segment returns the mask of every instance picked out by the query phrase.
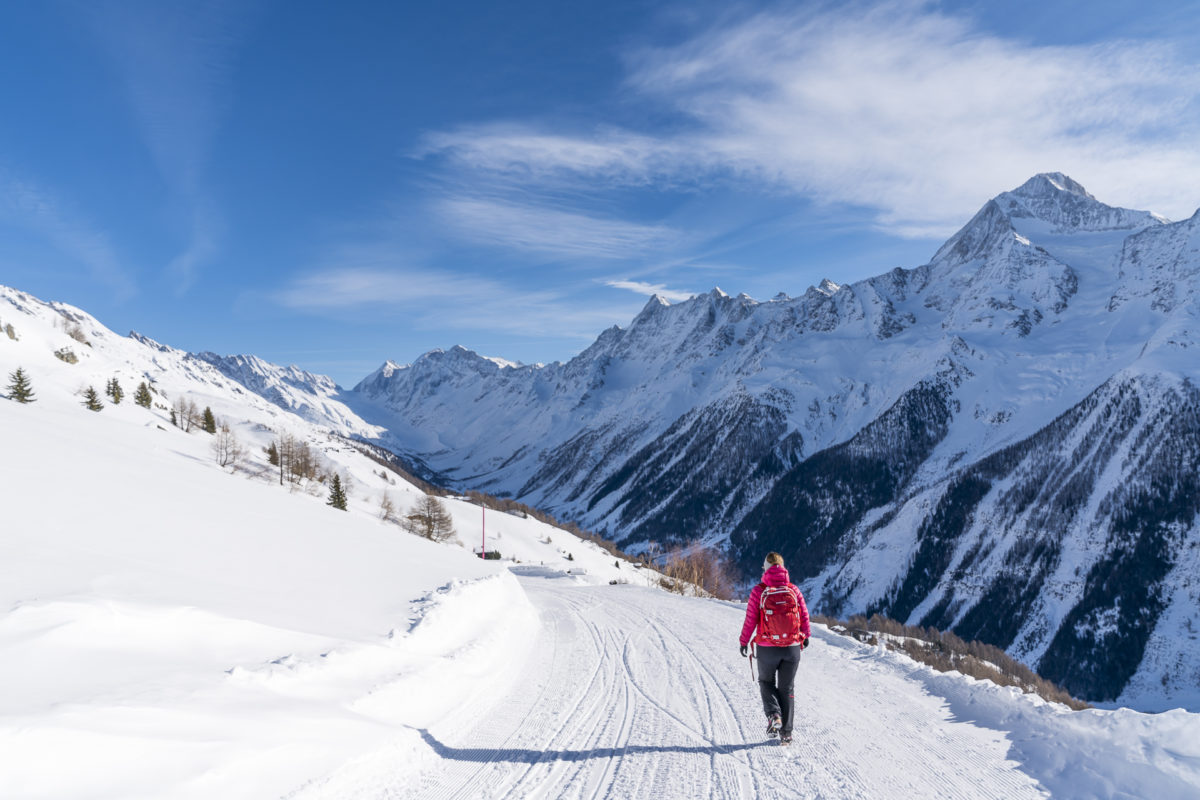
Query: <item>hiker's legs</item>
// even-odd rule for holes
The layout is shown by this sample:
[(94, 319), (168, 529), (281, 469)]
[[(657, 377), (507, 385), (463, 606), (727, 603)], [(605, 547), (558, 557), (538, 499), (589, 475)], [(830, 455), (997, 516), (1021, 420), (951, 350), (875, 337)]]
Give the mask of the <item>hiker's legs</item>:
[(778, 680), (777, 689), (782, 721), (781, 733), (789, 734), (793, 731), (794, 706), (794, 683), (799, 664), (801, 648), (797, 647), (776, 648), (785, 652), (781, 656), (778, 668)]
[(788, 648), (764, 646), (758, 646), (756, 653), (758, 672), (758, 681), (765, 714), (769, 718), (777, 714), (783, 716), (780, 693), (777, 687), (776, 674), (780, 663), (780, 659)]

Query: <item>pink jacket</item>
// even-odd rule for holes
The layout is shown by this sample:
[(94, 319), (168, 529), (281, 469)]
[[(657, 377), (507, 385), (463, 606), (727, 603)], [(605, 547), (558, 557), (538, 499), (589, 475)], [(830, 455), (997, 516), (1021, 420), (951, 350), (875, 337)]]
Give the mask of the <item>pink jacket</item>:
[[(795, 593), (798, 601), (802, 636), (806, 639), (810, 636), (810, 623), (809, 614), (802, 594), (798, 588), (790, 583), (790, 578), (786, 568), (780, 565), (772, 565), (763, 575), (762, 580), (751, 592), (748, 602), (745, 619), (740, 639), (740, 646), (748, 645), (758, 625), (761, 596), (765, 586), (790, 586)], [(760, 636), (754, 640), (761, 646), (773, 646), (771, 641), (765, 639)]]

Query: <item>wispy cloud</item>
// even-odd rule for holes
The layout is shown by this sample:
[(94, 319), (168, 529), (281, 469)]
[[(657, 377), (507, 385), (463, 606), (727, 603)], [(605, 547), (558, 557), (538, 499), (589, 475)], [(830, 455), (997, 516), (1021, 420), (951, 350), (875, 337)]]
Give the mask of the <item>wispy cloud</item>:
[(118, 299), (125, 299), (135, 294), (136, 286), (130, 272), (123, 266), (107, 236), (46, 189), (26, 180), (17, 179), (0, 172), (0, 221), (6, 221), (25, 230), (34, 231), (59, 251), (80, 264), (94, 279), (110, 288)]
[(748, 18), (730, 18), (680, 44), (629, 53), (627, 84), (639, 97), (679, 112), (688, 123), (668, 134), (606, 129), (583, 135), (520, 122), (443, 132), (429, 137), (426, 147), (463, 168), (536, 183), (570, 181), (615, 186), (731, 180), (817, 199), (876, 209), (878, 225), (903, 235), (943, 235), (957, 226), (986, 198), (1040, 171), (1057, 170), (1073, 175), (1103, 200), (1156, 210), (1174, 217), (1190, 214), (1198, 199), (1200, 153), (1193, 140), (1200, 120), (1200, 69), (1166, 41), (1116, 41), (1084, 46), (1035, 46), (982, 32), (967, 19), (940, 12), (923, 3), (892, 2), (759, 13)]
[(631, 291), (641, 295), (650, 296), (656, 295), (673, 302), (679, 302), (689, 299), (694, 296), (696, 292), (670, 289), (661, 284), (651, 284), (646, 282), (625, 280), (612, 280), (604, 282), (607, 286)]
[(436, 154), (446, 156), (462, 167), (505, 174), (517, 180), (551, 181), (556, 178), (572, 178), (581, 173), (623, 184), (646, 184), (653, 180), (673, 180), (679, 177), (679, 163), (683, 156), (679, 143), (606, 126), (586, 135), (547, 131), (519, 123), (505, 122), (460, 127), (454, 130), (429, 134), (414, 154), (419, 157)]
[(227, 103), (234, 50), (253, 15), (254, 3), (225, 1), (167, 3), (137, 0), (133, 2), (99, 3), (89, 7), (89, 18), (100, 42), (114, 64), (123, 83), (140, 133), (177, 207), (186, 242), (166, 270), (182, 292), (194, 281), (198, 268), (217, 251), (224, 225), (203, 176), (211, 145)]
[(568, 211), (516, 200), (469, 197), (453, 197), (442, 201), (441, 210), (461, 234), (476, 241), (545, 255), (572, 258), (628, 259), (646, 255), (680, 241), (682, 234), (666, 226), (645, 224), (597, 216), (579, 211)]
[(586, 343), (594, 339), (596, 331), (613, 324), (625, 323), (636, 310), (627, 304), (582, 305), (566, 292), (551, 290), (526, 291), (480, 275), (378, 263), (372, 266), (331, 267), (315, 270), (297, 278), (272, 297), (279, 305), (299, 311), (330, 314), (367, 313), (403, 317), (407, 325), (425, 329), (483, 330), (532, 337), (550, 337)]

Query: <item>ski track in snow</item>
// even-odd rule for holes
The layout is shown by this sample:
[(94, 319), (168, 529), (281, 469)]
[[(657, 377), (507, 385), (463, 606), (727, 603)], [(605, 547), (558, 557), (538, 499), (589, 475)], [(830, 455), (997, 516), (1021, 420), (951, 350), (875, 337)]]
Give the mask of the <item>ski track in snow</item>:
[[(747, 663), (735, 650), (743, 612), (732, 605), (710, 602), (699, 615), (697, 601), (634, 587), (585, 587), (569, 581), (526, 578), (521, 580), (543, 621), (514, 686), (498, 687), (488, 707), (462, 708), (418, 734), (424, 750), (421, 774), (396, 782), (385, 754), (346, 766), (327, 781), (309, 785), (298, 798), (345, 796), (437, 800), (525, 798), (733, 798), (766, 797), (828, 798), (875, 797), (959, 800), (969, 798), (1045, 798), (1049, 794), (1009, 757), (1010, 744), (1002, 733), (956, 721), (944, 701), (897, 670), (836, 636), (819, 633), (803, 657), (797, 680), (796, 744), (786, 749), (767, 737), (757, 689)], [(865, 671), (862, 681), (844, 682), (846, 669)]]

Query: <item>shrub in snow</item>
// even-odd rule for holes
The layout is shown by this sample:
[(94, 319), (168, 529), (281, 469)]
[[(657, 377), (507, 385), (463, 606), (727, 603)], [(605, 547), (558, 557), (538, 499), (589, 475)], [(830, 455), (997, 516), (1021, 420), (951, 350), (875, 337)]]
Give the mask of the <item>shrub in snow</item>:
[(727, 561), (720, 552), (694, 542), (673, 549), (667, 555), (661, 570), (664, 576), (660, 581), (660, 587), (676, 593), (693, 596), (708, 596), (732, 600), (734, 584), (733, 574)]
[(1086, 703), (1077, 699), (1061, 687), (1044, 678), (997, 647), (976, 641), (967, 642), (953, 633), (931, 627), (909, 626), (875, 613), (872, 617), (854, 616), (844, 623), (819, 615), (813, 615), (813, 621), (827, 625), (831, 630), (874, 646), (881, 642), (888, 650), (900, 650), (914, 660), (941, 672), (955, 671), (979, 679), (987, 680), (1002, 686), (1014, 686), (1027, 693), (1034, 693), (1049, 701), (1062, 703), (1076, 710), (1091, 707)]
[(70, 323), (66, 329), (67, 335), (79, 342), (86, 345), (91, 346), (81, 326), (77, 323)]

